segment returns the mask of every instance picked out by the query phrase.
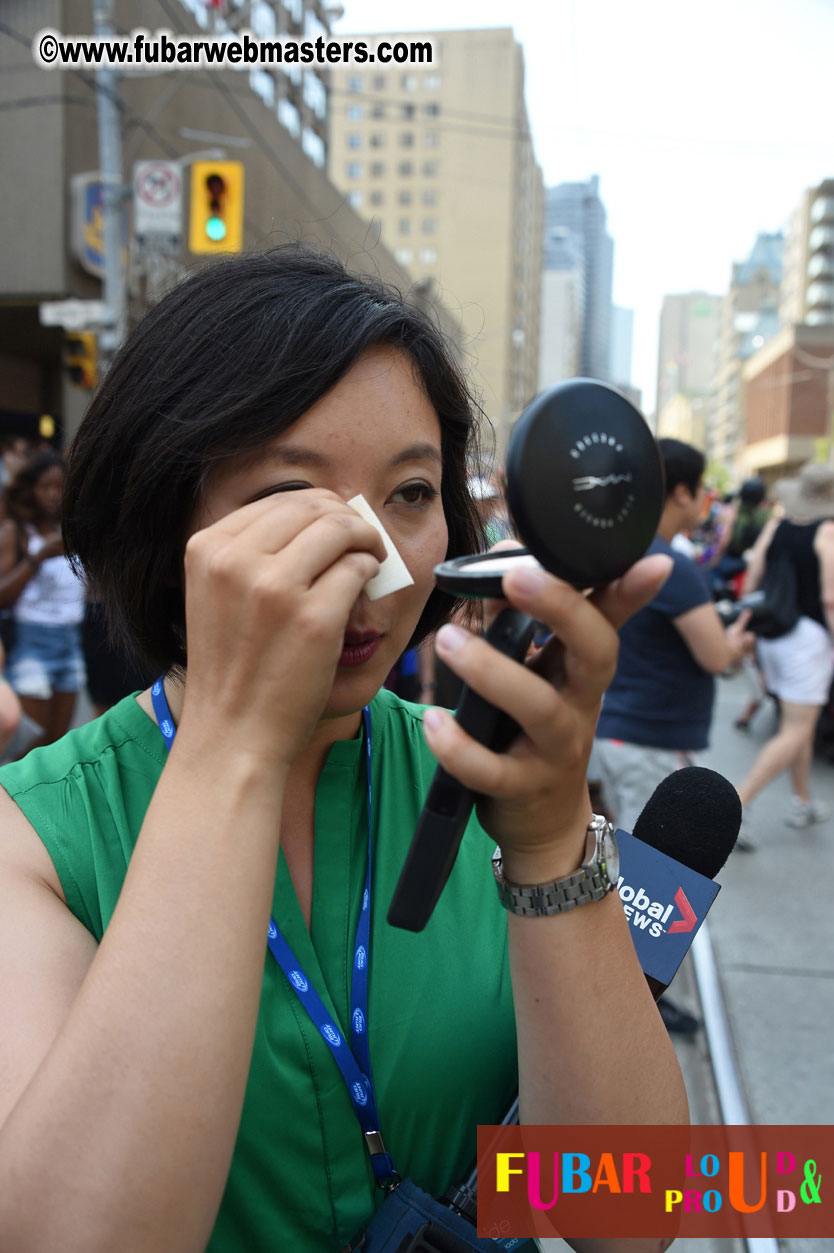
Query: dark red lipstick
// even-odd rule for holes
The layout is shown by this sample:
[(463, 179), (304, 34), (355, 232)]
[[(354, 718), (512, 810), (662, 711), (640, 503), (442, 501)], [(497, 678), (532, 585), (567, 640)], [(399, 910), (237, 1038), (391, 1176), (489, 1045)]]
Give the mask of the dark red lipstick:
[(340, 667), (350, 667), (359, 666), (370, 660), (376, 651), (383, 637), (379, 632), (346, 632), (344, 639), (343, 650), (338, 663)]

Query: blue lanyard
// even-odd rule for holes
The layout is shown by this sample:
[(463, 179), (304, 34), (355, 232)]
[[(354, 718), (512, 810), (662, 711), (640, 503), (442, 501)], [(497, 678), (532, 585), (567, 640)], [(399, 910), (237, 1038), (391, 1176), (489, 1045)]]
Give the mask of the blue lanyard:
[[(294, 992), (328, 1046), (344, 1080), (353, 1108), (361, 1127), (375, 1177), (380, 1184), (388, 1184), (397, 1178), (393, 1163), (385, 1148), (380, 1131), (371, 1072), (367, 1024), (368, 980), (370, 942), (372, 830), (371, 715), (367, 705), (363, 710), (366, 746), (368, 845), (366, 877), (357, 928), (351, 983), (351, 999), (350, 1044), (346, 1040), (308, 979), (274, 920), (270, 917), (267, 935), (267, 944)], [(151, 694), (154, 711), (168, 751), (177, 732), (165, 695), (161, 677), (152, 685)]]

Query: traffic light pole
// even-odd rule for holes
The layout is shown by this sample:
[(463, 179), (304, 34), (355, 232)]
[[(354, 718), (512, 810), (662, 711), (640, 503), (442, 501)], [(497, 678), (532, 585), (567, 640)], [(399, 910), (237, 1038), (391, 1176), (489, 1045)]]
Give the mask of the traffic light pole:
[[(122, 255), (123, 246), (121, 235), (123, 189), (121, 141), (121, 121), (118, 104), (118, 81), (116, 71), (110, 67), (96, 69), (96, 89), (100, 175), (102, 187), (104, 256), (103, 295), (106, 322), (99, 333), (99, 350), (102, 368), (106, 369), (107, 364), (124, 337), (127, 329), (125, 279)], [(93, 31), (96, 36), (107, 38), (115, 34), (112, 0), (93, 0)]]

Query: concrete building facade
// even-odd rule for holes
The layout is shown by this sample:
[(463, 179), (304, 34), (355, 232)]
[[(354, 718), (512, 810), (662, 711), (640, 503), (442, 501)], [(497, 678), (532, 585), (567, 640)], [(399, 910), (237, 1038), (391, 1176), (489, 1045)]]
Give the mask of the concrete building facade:
[(710, 404), (706, 438), (708, 459), (728, 467), (735, 482), (741, 481), (745, 446), (747, 441), (746, 416), (743, 403), (742, 369), (745, 362), (777, 333), (780, 327), (779, 304), (782, 269), (783, 237), (780, 233), (758, 235), (747, 261), (733, 265), (729, 291), (722, 301), (719, 342), (713, 395)]
[[(369, 242), (367, 226), (325, 174), (328, 86), (320, 70), (275, 67), (268, 71), (181, 70), (122, 76), (118, 85), (125, 198), (125, 248), (129, 321), (133, 322), (161, 291), (203, 260), (184, 251), (169, 256), (140, 255), (133, 238), (129, 190), (134, 162), (145, 158), (179, 162), (186, 192), (191, 158), (207, 151), (243, 162), (245, 174), (244, 248), (265, 248), (284, 241), (302, 239), (332, 249), (355, 270), (376, 274), (407, 289), (411, 280), (383, 245)], [(99, 168), (94, 74), (86, 71), (40, 69), (31, 58), (31, 37), (44, 26), (76, 34), (92, 33), (90, 0), (5, 0), (0, 38), (0, 139), (4, 176), (0, 184), (0, 219), (5, 239), (15, 241), (0, 254), (0, 420), (49, 413), (63, 422), (65, 439), (71, 437), (89, 400), (89, 392), (71, 385), (62, 366), (63, 332), (39, 323), (39, 302), (68, 299), (101, 300), (101, 277), (85, 269), (73, 252), (72, 241), (80, 227), (90, 241), (100, 244), (100, 222), (74, 220), (73, 177)], [(117, 31), (165, 29), (183, 35), (222, 28), (225, 20), (263, 35), (315, 36), (327, 30), (328, 16), (321, 0), (289, 0), (284, 4), (243, 1), (225, 9), (226, 17), (197, 0), (117, 0), (114, 17)]]
[(722, 297), (701, 291), (663, 296), (660, 322), (656, 411), (659, 419), (665, 406), (676, 393), (706, 401), (712, 391), (719, 335)]
[(805, 191), (791, 216), (786, 237), (780, 311), (784, 324), (826, 325), (834, 322), (834, 179), (825, 179), (818, 185)]
[[(523, 52), (509, 29), (409, 33), (408, 39), (431, 40), (434, 50), (432, 66), (379, 68), (335, 67), (331, 79), (329, 169), (331, 178), (368, 223), (368, 236), (379, 237), (420, 285), (433, 286), (459, 319), (471, 380), (496, 431), (499, 453), (504, 449), (513, 421), (537, 389), (540, 304), (542, 177), (533, 152), (524, 97)], [(385, 32), (383, 37), (394, 41), (406, 36)]]

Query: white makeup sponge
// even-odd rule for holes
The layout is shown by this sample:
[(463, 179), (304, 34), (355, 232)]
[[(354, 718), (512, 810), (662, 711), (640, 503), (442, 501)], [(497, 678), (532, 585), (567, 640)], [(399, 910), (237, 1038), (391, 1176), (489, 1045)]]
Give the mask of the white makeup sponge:
[(347, 502), (362, 518), (375, 527), (382, 537), (387, 555), (378, 572), (366, 585), (364, 590), (369, 599), (373, 601), (413, 584), (414, 580), (379, 519), (361, 494), (351, 499)]

